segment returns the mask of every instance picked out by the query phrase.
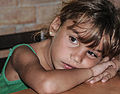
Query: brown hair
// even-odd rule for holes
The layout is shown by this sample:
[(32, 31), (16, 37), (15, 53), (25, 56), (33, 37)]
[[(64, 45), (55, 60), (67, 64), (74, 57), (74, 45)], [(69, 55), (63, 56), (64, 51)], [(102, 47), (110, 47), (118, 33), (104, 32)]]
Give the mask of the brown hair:
[(65, 21), (69, 19), (73, 20), (74, 24), (67, 28), (74, 28), (74, 26), (77, 26), (84, 23), (91, 23), (92, 25), (92, 27), (83, 32), (85, 33), (84, 35), (79, 37), (80, 41), (83, 43), (92, 43), (92, 44), (88, 46), (92, 48), (98, 46), (102, 38), (103, 38), (103, 49), (102, 53), (103, 57), (108, 56), (110, 57), (110, 59), (115, 56), (119, 54), (120, 52), (120, 24), (119, 17), (117, 13), (117, 11), (113, 4), (109, 1), (105, 0), (74, 0), (68, 3), (65, 3), (65, 5), (62, 9), (60, 14), (59, 14), (61, 22), (61, 25), (63, 25)]
[[(61, 26), (64, 25), (64, 22), (69, 19), (73, 20), (74, 24), (71, 26), (67, 28), (71, 29), (74, 28), (74, 27), (84, 23), (85, 24), (89, 23), (93, 26), (83, 32), (84, 34), (81, 36), (79, 38), (82, 43), (92, 43), (89, 47), (93, 48), (99, 45), (100, 42), (103, 37), (103, 48), (102, 53), (103, 57), (108, 56), (109, 56), (111, 60), (113, 57), (118, 55), (120, 52), (120, 18), (118, 13), (119, 13), (111, 2), (107, 0), (73, 0), (67, 3), (64, 3), (64, 5), (60, 12), (61, 13), (56, 16), (59, 16), (61, 21)], [(47, 33), (44, 33), (48, 36), (44, 39), (49, 38), (50, 38), (49, 35), (48, 31)], [(81, 26), (80, 28), (82, 28)], [(41, 33), (38, 35), (40, 35)], [(39, 37), (38, 38), (39, 40)]]

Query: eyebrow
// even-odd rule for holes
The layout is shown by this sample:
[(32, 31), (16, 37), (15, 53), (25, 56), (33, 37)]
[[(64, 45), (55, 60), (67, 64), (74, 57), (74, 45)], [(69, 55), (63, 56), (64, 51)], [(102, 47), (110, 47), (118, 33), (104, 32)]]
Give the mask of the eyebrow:
[(78, 36), (78, 40), (80, 37), (80, 36), (79, 33), (81, 33), (77, 31), (77, 30), (70, 27), (67, 28), (70, 30)]
[(73, 26), (67, 26), (68, 31), (69, 30), (71, 30), (75, 33), (78, 34), (79, 32), (77, 30), (73, 29)]
[(73, 33), (77, 34), (78, 38), (79, 36), (79, 32), (75, 29), (74, 29), (70, 26), (68, 26), (67, 29), (72, 31)]
[(80, 33), (76, 30), (74, 29), (70, 29), (79, 36), (78, 34)]
[[(71, 26), (69, 26), (66, 28), (70, 30), (74, 33), (77, 34), (78, 38), (80, 36), (78, 31), (75, 29), (71, 28)], [(96, 52), (102, 53), (102, 50), (97, 49), (97, 50), (94, 49), (94, 51), (98, 51)]]
[(102, 50), (94, 50), (100, 53), (102, 53)]

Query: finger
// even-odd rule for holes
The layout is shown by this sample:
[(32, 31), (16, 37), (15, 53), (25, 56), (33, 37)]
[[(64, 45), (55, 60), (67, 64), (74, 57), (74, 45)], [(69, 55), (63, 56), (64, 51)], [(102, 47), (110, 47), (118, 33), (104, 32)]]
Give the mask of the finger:
[(89, 82), (95, 78), (93, 77), (92, 77), (85, 82)]
[(104, 82), (108, 81), (109, 79), (113, 77), (111, 72), (108, 70), (110, 69), (106, 70), (103, 74), (103, 77), (101, 81)]
[(100, 63), (103, 63), (109, 61), (109, 57), (105, 57), (105, 59), (104, 57)]
[(103, 78), (103, 74), (101, 74), (93, 78), (90, 82), (92, 84), (93, 84), (99, 81)]
[(92, 73), (93, 71), (93, 76), (96, 76), (102, 73), (107, 69), (112, 66), (114, 66), (116, 65), (112, 62), (110, 61), (105, 63), (99, 64), (98, 64), (95, 66), (91, 68)]
[(104, 75), (105, 77), (105, 72), (107, 76), (108, 74), (110, 77), (111, 78), (115, 76), (117, 72), (117, 70), (115, 68), (111, 67), (109, 67), (106, 71), (105, 69)]
[(108, 61), (108, 62), (102, 64), (107, 68), (113, 66), (111, 67), (116, 68), (116, 66), (112, 61)]
[(116, 68), (116, 64), (112, 61), (110, 61), (112, 64), (113, 68)]
[(104, 76), (102, 80), (101, 80), (103, 83), (107, 81), (111, 78), (111, 75), (110, 74), (106, 74), (108, 75)]
[(115, 64), (115, 65), (116, 70), (120, 70), (119, 69), (118, 63), (119, 64), (114, 57), (111, 61)]
[(110, 79), (111, 78), (108, 78), (107, 76), (105, 77), (100, 81), (104, 83)]
[(109, 74), (110, 76), (110, 74), (107, 69), (104, 73), (103, 71), (103, 75), (104, 77), (108, 75)]

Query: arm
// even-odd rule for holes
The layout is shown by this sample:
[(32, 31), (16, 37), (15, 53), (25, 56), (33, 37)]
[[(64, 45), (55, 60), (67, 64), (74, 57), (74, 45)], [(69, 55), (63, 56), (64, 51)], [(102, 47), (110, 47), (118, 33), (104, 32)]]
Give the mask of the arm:
[[(47, 71), (40, 65), (39, 60), (37, 57), (29, 48), (25, 47), (23, 47), (16, 49), (16, 50), (13, 54), (13, 60), (12, 58), (13, 63), (12, 64), (14, 68), (17, 72), (22, 80), (30, 87), (36, 91), (36, 92), (44, 94), (51, 94), (63, 92), (70, 89), (79, 84), (85, 81), (90, 78), (94, 73), (94, 76), (97, 75), (102, 72), (109, 66), (112, 65), (109, 63), (108, 65), (107, 63), (105, 64), (99, 65), (91, 69), (82, 69), (64, 70), (55, 70)], [(100, 67), (101, 67), (99, 71), (97, 73), (97, 68)], [(20, 53), (23, 52), (25, 53)]]

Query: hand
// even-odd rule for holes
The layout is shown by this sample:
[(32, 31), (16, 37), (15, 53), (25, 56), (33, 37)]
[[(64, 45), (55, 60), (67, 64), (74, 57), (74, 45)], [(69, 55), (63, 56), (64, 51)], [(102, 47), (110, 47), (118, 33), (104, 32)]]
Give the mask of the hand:
[(115, 66), (114, 69), (112, 66), (107, 68), (104, 72), (98, 75), (93, 77), (86, 82), (88, 82), (92, 83), (92, 84), (101, 80), (102, 82), (106, 82), (107, 81), (115, 76), (119, 68), (118, 65), (120, 63), (116, 62), (115, 62), (114, 58), (112, 61), (108, 61), (107, 57), (106, 59), (105, 57), (101, 62), (101, 63), (106, 62), (114, 62)]
[(97, 76), (104, 72), (107, 68), (111, 67), (116, 68), (116, 65), (111, 61), (108, 62), (100, 63), (93, 67), (91, 69), (93, 73), (93, 77)]
[(117, 71), (115, 67), (114, 69), (111, 65), (111, 67), (107, 68), (104, 72), (98, 75), (93, 77), (86, 82), (90, 82), (92, 84), (98, 82), (98, 81), (105, 82), (112, 78), (116, 75)]

